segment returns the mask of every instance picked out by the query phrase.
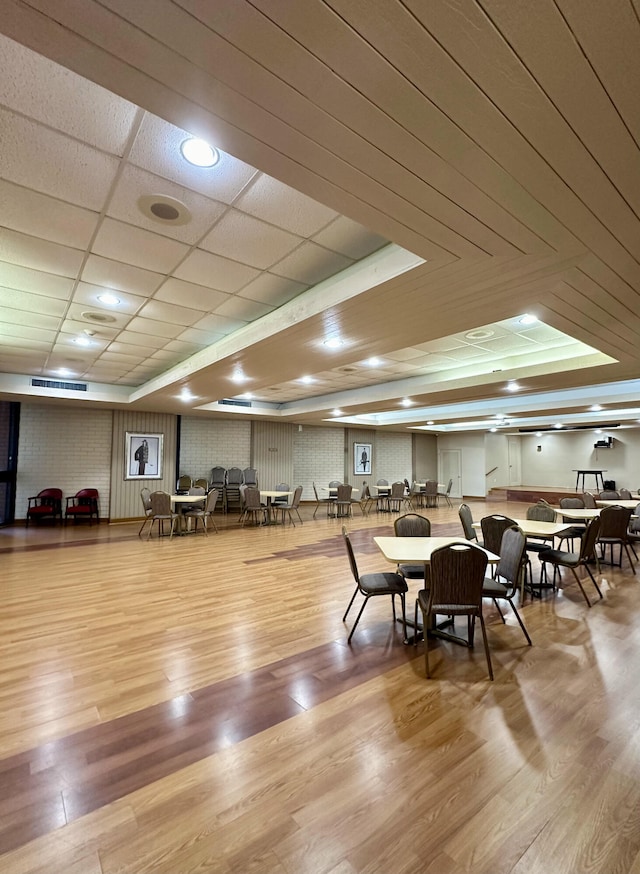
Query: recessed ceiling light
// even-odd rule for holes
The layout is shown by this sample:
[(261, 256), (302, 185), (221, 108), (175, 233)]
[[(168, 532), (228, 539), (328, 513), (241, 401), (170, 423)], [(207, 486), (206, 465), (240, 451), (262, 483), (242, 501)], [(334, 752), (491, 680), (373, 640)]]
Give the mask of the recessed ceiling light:
[(429, 421), (425, 424), (429, 425), (433, 425), (435, 424), (434, 421)]
[(332, 411), (332, 415), (335, 416), (340, 416), (342, 415), (342, 411), (339, 409), (335, 409)]
[(536, 316), (531, 314), (525, 314), (518, 319), (519, 323), (523, 325), (530, 325), (536, 323), (538, 320)]
[(554, 424), (554, 428), (558, 429), (562, 429), (563, 428), (563, 424), (559, 423), (555, 423), (557, 424)]
[(408, 407), (412, 405), (413, 405), (413, 401), (411, 399), (406, 398), (402, 399), (401, 404), (404, 407)]
[(235, 370), (231, 377), (232, 381), (238, 383), (242, 383), (247, 381), (248, 377), (240, 370)]
[(68, 377), (72, 375), (72, 371), (66, 368), (59, 368), (56, 372), (58, 376), (64, 377)]
[(599, 404), (594, 404), (590, 407), (590, 411), (592, 411), (597, 412), (602, 411), (603, 407)]
[(195, 166), (203, 168), (209, 168), (215, 165), (219, 160), (219, 152), (201, 139), (194, 138), (190, 138), (182, 142), (180, 148), (181, 152), (186, 161)]
[(253, 394), (250, 392), (246, 392), (239, 395), (238, 396), (239, 399), (249, 400), (253, 399)]
[(305, 384), (310, 384), (315, 382), (314, 378), (310, 376), (306, 375), (301, 377), (299, 381)]
[(371, 367), (376, 367), (380, 365), (382, 363), (380, 359), (376, 357), (372, 357), (367, 360), (366, 364)]
[(187, 402), (196, 398), (187, 387), (183, 387), (180, 394), (180, 400)]
[(490, 432), (495, 433), (493, 432), (497, 432), (497, 428), (493, 427), (490, 430)]
[(536, 437), (541, 437), (542, 435), (542, 433), (540, 432), (536, 432)]
[(102, 303), (106, 305), (113, 306), (117, 306), (121, 302), (118, 297), (111, 293), (105, 293), (98, 296), (98, 300)]
[(493, 336), (495, 332), (490, 329), (476, 329), (465, 334), (465, 339), (474, 341), (483, 340), (487, 339)]
[(506, 386), (506, 390), (513, 392), (520, 390), (520, 386), (517, 381), (509, 381)]
[(333, 349), (342, 347), (344, 345), (344, 341), (337, 337), (333, 337), (327, 339), (323, 341), (323, 345), (329, 348)]
[(595, 429), (594, 432), (596, 434), (601, 434), (602, 432), (602, 430), (600, 429)]
[(88, 336), (80, 336), (73, 338), (73, 342), (77, 345), (85, 347), (92, 345), (91, 341)]

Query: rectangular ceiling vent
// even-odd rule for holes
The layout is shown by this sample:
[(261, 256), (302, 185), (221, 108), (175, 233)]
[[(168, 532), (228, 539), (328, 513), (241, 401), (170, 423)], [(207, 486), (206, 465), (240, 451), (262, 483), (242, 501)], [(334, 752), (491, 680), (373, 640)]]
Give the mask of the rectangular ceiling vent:
[(34, 378), (31, 381), (31, 387), (58, 389), (74, 391), (87, 391), (87, 384)]
[(251, 401), (247, 400), (237, 399), (222, 399), (217, 402), (222, 405), (227, 405), (241, 407), (251, 407), (252, 405)]

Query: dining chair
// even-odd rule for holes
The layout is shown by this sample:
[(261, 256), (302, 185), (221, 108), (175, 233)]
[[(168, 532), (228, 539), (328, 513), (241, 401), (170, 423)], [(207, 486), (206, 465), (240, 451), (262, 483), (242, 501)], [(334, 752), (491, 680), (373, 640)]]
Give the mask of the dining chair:
[[(568, 540), (569, 550), (573, 552), (574, 544), (574, 539), (581, 539), (586, 527), (586, 522), (581, 523), (567, 517), (563, 517), (563, 522), (567, 522), (571, 524), (566, 530), (556, 536), (561, 544)], [(562, 497), (559, 501), (559, 505), (560, 509), (583, 509), (585, 505), (584, 499), (580, 497)]]
[(151, 520), (151, 524), (147, 536), (147, 541), (150, 537), (154, 526), (157, 522), (158, 535), (164, 535), (166, 522), (170, 523), (170, 528), (169, 539), (172, 539), (176, 525), (180, 519), (180, 515), (173, 511), (171, 504), (171, 498), (170, 494), (164, 491), (159, 490), (151, 493), (150, 498), (152, 511), (150, 516)]
[(208, 524), (211, 523), (217, 534), (218, 530), (213, 516), (219, 493), (217, 489), (213, 489), (208, 492), (204, 505), (194, 505), (183, 514), (185, 521), (189, 520), (193, 520), (194, 524), (194, 532), (197, 532), (199, 522), (201, 524), (204, 535), (208, 537)]
[(632, 517), (630, 518), (627, 533), (629, 545), (634, 554), (637, 559), (637, 554), (635, 549), (635, 545), (640, 543), (640, 504), (639, 502), (632, 511)]
[(209, 489), (209, 483), (208, 479), (200, 477), (195, 479), (193, 486), (199, 488), (203, 488), (207, 493)]
[(388, 480), (381, 478), (377, 480), (376, 487), (377, 487), (376, 500), (376, 508), (378, 512), (386, 512), (389, 510), (389, 506), (388, 502), (390, 490)]
[(328, 512), (328, 505), (332, 502), (332, 498), (328, 497), (320, 497), (315, 482), (312, 482), (312, 485), (315, 497), (316, 505), (314, 509), (313, 517), (315, 519), (318, 508), (323, 505), (327, 506), (327, 514)]
[(277, 505), (277, 511), (280, 511), (282, 515), (282, 523), (284, 524), (286, 515), (288, 515), (291, 522), (295, 528), (295, 523), (292, 515), (292, 511), (295, 511), (301, 524), (304, 524), (299, 512), (299, 506), (303, 489), (303, 486), (299, 485), (294, 491), (294, 493), (290, 503)]
[(217, 489), (221, 498), (223, 512), (227, 513), (226, 492), (226, 468), (222, 466), (219, 465), (212, 467), (210, 479), (210, 489)]
[(343, 525), (342, 530), (343, 538), (349, 559), (351, 571), (355, 581), (355, 589), (343, 617), (344, 622), (359, 592), (364, 599), (346, 642), (350, 643), (363, 612), (370, 598), (378, 596), (391, 596), (394, 626), (396, 621), (395, 595), (400, 597), (402, 611), (403, 641), (407, 642), (406, 623), (406, 594), (408, 587), (405, 579), (398, 573), (389, 571), (369, 573), (360, 575), (358, 569), (352, 544), (347, 529)]
[[(394, 521), (394, 532), (396, 536), (403, 537), (431, 537), (431, 522), (427, 517), (414, 513), (408, 513), (398, 517)], [(428, 565), (422, 564), (398, 564), (397, 571), (406, 579), (419, 579), (424, 581), (424, 587), (428, 587), (429, 570)]]
[(405, 507), (407, 503), (407, 497), (405, 491), (405, 484), (401, 481), (397, 481), (392, 483), (390, 492), (387, 499), (388, 511), (399, 512), (404, 504)]
[[(292, 496), (287, 495), (283, 495), (278, 497), (273, 497), (271, 501), (272, 505), (276, 506), (276, 509), (280, 505), (284, 505), (288, 503), (289, 499)], [(280, 482), (275, 486), (275, 491), (281, 491), (288, 492), (292, 489), (288, 483)]]
[(97, 489), (93, 488), (86, 488), (79, 490), (74, 496), (66, 497), (65, 525), (69, 517), (73, 518), (75, 523), (76, 519), (85, 518), (89, 520), (90, 526), (94, 517), (99, 524), (99, 493)]
[(445, 499), (449, 507), (452, 506), (450, 498), (450, 494), (452, 487), (453, 480), (450, 478), (446, 487), (444, 491), (439, 491), (436, 484), (436, 500), (438, 504), (441, 498)]
[[(472, 544), (460, 543), (441, 547), (431, 554), (430, 569), (430, 586), (428, 590), (423, 589), (419, 590), (415, 608), (415, 624), (418, 625), (418, 608), (421, 612), (425, 631), (422, 637), (424, 642), (425, 668), (427, 679), (431, 677), (429, 661), (429, 634), (427, 630), (432, 627), (436, 614), (444, 614), (451, 617), (467, 615), (467, 640), (450, 635), (455, 641), (473, 648), (475, 623), (476, 618), (480, 621), (489, 676), (493, 681), (493, 673), (482, 608), (482, 594), (487, 564), (487, 554)], [(418, 645), (416, 636), (413, 645)]]
[(583, 495), (584, 504), (585, 508), (596, 509), (597, 507), (595, 496), (590, 492), (584, 492)]
[(607, 489), (600, 492), (599, 495), (599, 500), (606, 501), (614, 501), (622, 499), (620, 493), (616, 490)]
[(620, 500), (632, 500), (632, 496), (631, 491), (625, 488), (621, 488), (617, 491), (619, 491)]
[(150, 498), (151, 492), (149, 488), (143, 487), (140, 492), (141, 500), (143, 505), (144, 517), (143, 521), (137, 536), (141, 536), (143, 530), (146, 524), (150, 523), (153, 510)]
[(341, 484), (337, 486), (336, 493), (336, 498), (334, 503), (337, 517), (347, 517), (352, 515), (352, 496), (353, 490), (351, 484)]
[(253, 487), (259, 487), (258, 478), (258, 474), (257, 469), (253, 468), (246, 468), (242, 470), (244, 483), (248, 486)]
[(437, 506), (438, 496), (438, 484), (436, 480), (427, 480), (425, 484), (424, 497), (426, 508), (433, 508)]
[(193, 484), (191, 476), (183, 474), (179, 476), (176, 487), (177, 494), (182, 494), (187, 492), (191, 488)]
[[(544, 500), (540, 500), (534, 505), (528, 507), (526, 513), (527, 520), (546, 522), (554, 522), (556, 518), (556, 513), (552, 506)], [(554, 539), (553, 535), (531, 535), (526, 537), (526, 551), (528, 555), (533, 554), (538, 556), (540, 552), (553, 547), (554, 543)], [(538, 594), (540, 597), (543, 584), (543, 579), (544, 569), (541, 564), (540, 571), (540, 578), (538, 586)], [(531, 573), (531, 589), (533, 595), (534, 593), (533, 576)]]
[(238, 508), (241, 506), (240, 495), (240, 485), (244, 484), (242, 469), (233, 467), (226, 470), (225, 485), (225, 502), (227, 509), (232, 506)]
[(244, 490), (244, 506), (241, 516), (243, 528), (247, 520), (252, 517), (254, 524), (266, 524), (268, 520), (267, 517), (267, 507), (261, 502), (259, 489), (254, 487), (246, 487)]
[(473, 525), (473, 519), (472, 512), (468, 504), (461, 502), (458, 512), (463, 529), (465, 538), (469, 541), (478, 541), (477, 532)]
[(492, 599), (504, 624), (505, 618), (498, 604), (498, 600), (507, 600), (522, 630), (529, 645), (533, 645), (530, 636), (513, 601), (513, 597), (521, 586), (521, 580), (523, 561), (527, 540), (521, 528), (515, 526), (505, 530), (502, 537), (500, 559), (497, 565), (495, 576), (485, 576), (482, 591), (482, 597)]
[[(633, 509), (615, 505), (603, 508), (600, 514), (600, 528), (596, 544), (601, 548), (600, 562), (604, 561), (606, 557), (606, 550), (609, 546), (610, 564), (621, 567), (623, 550), (625, 551), (632, 570), (635, 575), (635, 567), (630, 550), (628, 529)], [(619, 562), (615, 563), (613, 553), (614, 546), (619, 546)]]
[(599, 597), (603, 597), (596, 580), (589, 566), (591, 562), (595, 562), (598, 575), (600, 575), (600, 569), (596, 546), (596, 542), (600, 531), (601, 517), (595, 517), (587, 525), (581, 539), (580, 551), (577, 553), (553, 549), (542, 552), (539, 556), (541, 563), (551, 563), (554, 567), (553, 580), (553, 586), (556, 587), (556, 577), (560, 577), (560, 568), (568, 568), (572, 573), (588, 606), (592, 606), (576, 570), (580, 567), (584, 567), (598, 593)]
[(375, 503), (375, 499), (371, 495), (369, 487), (366, 483), (364, 483), (361, 492), (360, 497), (356, 499), (352, 499), (352, 504), (359, 506), (363, 516), (368, 516), (371, 506)]

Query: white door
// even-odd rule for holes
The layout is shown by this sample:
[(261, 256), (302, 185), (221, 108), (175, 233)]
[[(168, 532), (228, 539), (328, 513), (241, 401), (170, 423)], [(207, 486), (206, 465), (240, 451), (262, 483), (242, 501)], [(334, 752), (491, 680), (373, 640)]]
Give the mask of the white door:
[(438, 477), (439, 483), (443, 484), (446, 489), (449, 479), (452, 479), (452, 486), (450, 496), (458, 498), (462, 497), (461, 472), (461, 450), (444, 450), (439, 453), (439, 470)]
[(521, 446), (520, 439), (516, 437), (508, 437), (508, 454), (509, 476), (509, 486), (517, 486), (521, 485)]

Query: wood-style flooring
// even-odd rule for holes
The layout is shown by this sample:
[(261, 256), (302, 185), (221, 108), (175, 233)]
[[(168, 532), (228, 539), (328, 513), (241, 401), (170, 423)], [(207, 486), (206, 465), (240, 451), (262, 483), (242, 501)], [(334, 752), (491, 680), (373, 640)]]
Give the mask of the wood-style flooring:
[[(0, 625), (0, 873), (14, 874), (189, 874), (199, 872), (279, 874), (459, 874), (640, 874), (640, 585), (624, 558), (622, 569), (602, 565), (602, 595), (589, 609), (570, 574), (557, 593), (526, 601), (520, 612), (535, 643), (530, 648), (511, 614), (504, 626), (490, 601), (484, 607), (496, 680), (489, 682), (481, 644), (470, 650), (440, 641), (430, 646), (433, 680), (425, 679), (422, 647), (404, 646), (387, 597), (370, 600), (350, 646), (345, 642), (355, 614), (341, 620), (354, 588), (338, 520), (303, 504), (304, 525), (240, 528), (235, 515), (217, 517), (219, 534), (140, 540), (137, 523), (0, 528), (2, 605)], [(393, 514), (359, 515), (347, 522), (361, 572), (390, 569), (372, 539), (392, 532)], [(426, 510), (434, 534), (462, 533), (455, 507)], [(491, 511), (522, 516), (522, 503), (471, 501), (475, 519)]]

